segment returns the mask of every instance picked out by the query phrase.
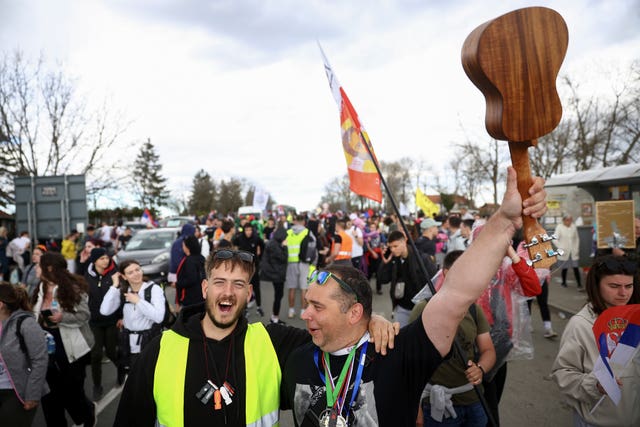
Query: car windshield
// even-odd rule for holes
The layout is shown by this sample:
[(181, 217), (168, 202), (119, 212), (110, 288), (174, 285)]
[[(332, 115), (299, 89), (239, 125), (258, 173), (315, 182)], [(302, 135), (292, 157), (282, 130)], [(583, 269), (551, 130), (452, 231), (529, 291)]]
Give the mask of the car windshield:
[(141, 232), (133, 236), (126, 246), (126, 251), (141, 250), (149, 250), (169, 248), (172, 244), (176, 237), (175, 231), (158, 231), (147, 233)]

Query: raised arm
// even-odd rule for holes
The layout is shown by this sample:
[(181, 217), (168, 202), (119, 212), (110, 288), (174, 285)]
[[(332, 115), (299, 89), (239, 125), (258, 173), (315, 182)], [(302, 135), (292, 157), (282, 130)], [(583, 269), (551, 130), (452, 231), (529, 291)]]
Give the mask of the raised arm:
[(516, 170), (509, 166), (506, 190), (501, 207), (488, 221), (474, 242), (456, 262), (447, 275), (444, 284), (424, 310), (422, 316), (423, 323), (428, 336), (441, 354), (446, 355), (449, 351), (458, 326), (468, 308), (481, 294), (498, 269), (513, 235), (522, 225), (521, 214), (530, 215), (539, 219), (546, 211), (545, 192), (543, 188), (544, 182), (541, 178), (535, 178), (529, 192), (530, 196), (523, 202), (517, 190)]

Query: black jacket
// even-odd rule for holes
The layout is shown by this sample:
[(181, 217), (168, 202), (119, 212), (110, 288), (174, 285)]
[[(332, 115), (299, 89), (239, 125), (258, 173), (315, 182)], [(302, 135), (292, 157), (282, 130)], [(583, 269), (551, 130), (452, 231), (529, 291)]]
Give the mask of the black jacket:
[(286, 238), (287, 234), (285, 228), (278, 228), (275, 231), (272, 239), (266, 244), (265, 251), (260, 264), (260, 279), (277, 283), (285, 283), (286, 275), (288, 260), (288, 247), (281, 244)]
[(96, 271), (93, 263), (88, 264), (87, 269), (84, 276), (89, 286), (88, 303), (91, 315), (90, 322), (90, 326), (108, 326), (115, 325), (118, 319), (122, 318), (122, 309), (120, 308), (110, 315), (106, 316), (100, 314), (100, 307), (105, 295), (113, 283), (112, 276), (118, 271), (115, 263), (111, 260), (109, 265), (104, 271), (102, 275)]
[(205, 259), (200, 253), (186, 256), (184, 260), (179, 266), (177, 273), (177, 277), (176, 286), (178, 303), (183, 306), (197, 304), (203, 302), (202, 291), (202, 280), (206, 278), (205, 269)]
[[(408, 310), (412, 309), (414, 304), (411, 300), (416, 294), (421, 289), (426, 285), (427, 281), (437, 272), (437, 268), (426, 254), (420, 254), (429, 276), (428, 278), (423, 274), (413, 249), (409, 245), (407, 258), (403, 260), (399, 257), (395, 257), (387, 264), (381, 265), (380, 272), (380, 282), (383, 283), (391, 282), (391, 288), (390, 293), (393, 307), (398, 305)], [(399, 299), (394, 298), (395, 287), (398, 282), (405, 282), (405, 287), (404, 296)]]

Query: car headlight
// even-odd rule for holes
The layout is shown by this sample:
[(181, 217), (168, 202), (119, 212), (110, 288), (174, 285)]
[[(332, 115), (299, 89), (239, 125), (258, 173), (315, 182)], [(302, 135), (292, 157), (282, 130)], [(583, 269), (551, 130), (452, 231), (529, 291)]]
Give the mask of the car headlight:
[(166, 252), (164, 253), (162, 253), (153, 258), (151, 262), (153, 264), (159, 264), (169, 260), (170, 254)]

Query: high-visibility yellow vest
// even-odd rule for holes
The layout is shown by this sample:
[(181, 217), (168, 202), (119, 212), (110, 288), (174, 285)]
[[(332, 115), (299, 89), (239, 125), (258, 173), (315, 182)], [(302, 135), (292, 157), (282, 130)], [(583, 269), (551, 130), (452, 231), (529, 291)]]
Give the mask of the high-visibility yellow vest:
[(309, 230), (305, 228), (301, 233), (295, 234), (293, 230), (291, 229), (287, 231), (287, 237), (288, 259), (288, 263), (295, 263), (299, 262), (300, 248), (303, 239), (308, 234)]
[[(281, 378), (281, 372), (276, 353), (269, 336), (263, 324), (258, 322), (248, 326), (244, 342), (246, 384), (244, 388), (238, 387), (237, 393), (239, 398), (244, 392), (246, 425), (253, 427), (279, 426), (279, 398)], [(169, 427), (184, 427), (184, 400), (186, 371), (189, 343), (189, 339), (170, 330), (163, 333), (160, 344), (160, 349), (155, 369), (153, 391), (157, 414), (157, 425)]]

